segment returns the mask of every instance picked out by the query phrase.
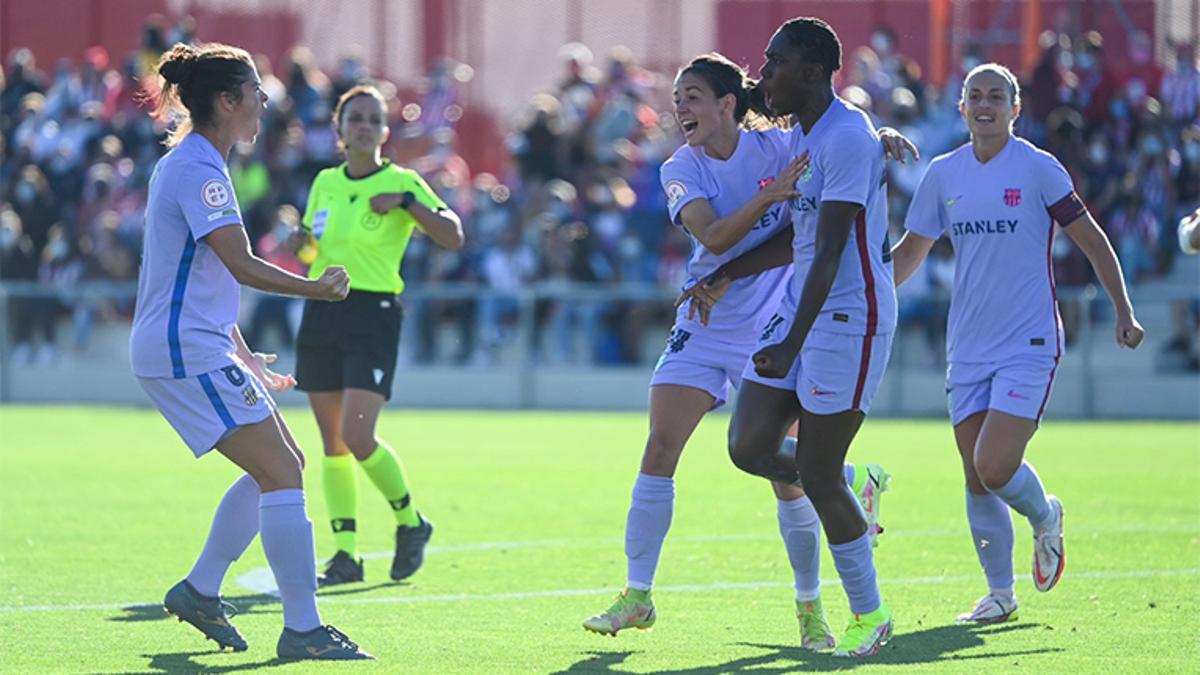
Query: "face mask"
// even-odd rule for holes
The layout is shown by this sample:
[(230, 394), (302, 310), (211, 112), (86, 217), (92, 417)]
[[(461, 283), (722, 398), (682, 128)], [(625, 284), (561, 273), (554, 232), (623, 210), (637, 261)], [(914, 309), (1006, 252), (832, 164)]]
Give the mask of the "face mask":
[(1163, 148), (1161, 140), (1154, 136), (1149, 136), (1142, 143), (1142, 151), (1148, 154), (1156, 156), (1162, 152)]
[(871, 46), (873, 50), (880, 54), (887, 53), (890, 49), (891, 45), (888, 37), (882, 34), (877, 33), (871, 37)]
[(1107, 161), (1108, 155), (1107, 148), (1101, 144), (1095, 144), (1089, 148), (1089, 159), (1095, 164), (1103, 164)]
[(15, 187), (15, 198), (20, 202), (26, 204), (34, 200), (37, 194), (36, 188), (30, 183), (26, 182), (22, 182)]
[(285, 241), (289, 236), (291, 229), (287, 224), (283, 222), (276, 224), (273, 230), (273, 235), (276, 241), (279, 242)]
[(1195, 161), (1200, 159), (1200, 142), (1190, 142), (1184, 147), (1184, 151), (1183, 153), (1186, 159), (1190, 161)]
[(9, 228), (0, 229), (0, 248), (6, 251), (12, 249), (15, 245), (18, 239), (17, 231)]
[(1127, 103), (1120, 99), (1115, 99), (1110, 105), (1110, 113), (1114, 118), (1122, 120), (1127, 118), (1129, 112)]
[(1094, 64), (1094, 59), (1091, 54), (1084, 52), (1079, 55), (1076, 59), (1077, 64), (1081, 69), (1088, 70), (1092, 68)]
[(66, 257), (68, 250), (68, 245), (65, 239), (58, 238), (49, 243), (47, 247), (52, 260), (60, 260)]
[(968, 56), (963, 58), (961, 65), (964, 73), (969, 72), (982, 62), (977, 58), (972, 56)]

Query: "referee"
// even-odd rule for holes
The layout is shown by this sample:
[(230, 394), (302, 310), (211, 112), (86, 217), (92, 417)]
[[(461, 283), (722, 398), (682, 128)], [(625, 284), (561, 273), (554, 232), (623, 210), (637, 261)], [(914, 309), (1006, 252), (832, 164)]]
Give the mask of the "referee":
[(397, 298), (404, 288), (400, 265), (414, 228), (419, 228), (440, 246), (458, 250), (464, 243), (461, 221), (415, 171), (397, 166), (380, 155), (389, 134), (384, 96), (373, 86), (355, 86), (340, 97), (332, 115), (346, 162), (320, 172), (311, 186), (301, 229), (294, 238), (301, 257), (311, 259), (310, 278), (318, 278), (328, 266), (342, 265), (352, 278), (349, 295), (343, 303), (306, 302), (297, 341), (296, 387), (306, 392), (324, 443), (323, 486), (337, 550), (319, 580), (325, 586), (364, 580), (356, 533), (358, 484), (354, 466), (357, 462), (392, 508), (397, 522), (395, 555), (390, 574), (397, 581), (417, 572), (433, 528), (416, 510), (402, 465), (395, 451), (375, 435), (376, 421), (392, 389), (401, 325), (401, 307)]

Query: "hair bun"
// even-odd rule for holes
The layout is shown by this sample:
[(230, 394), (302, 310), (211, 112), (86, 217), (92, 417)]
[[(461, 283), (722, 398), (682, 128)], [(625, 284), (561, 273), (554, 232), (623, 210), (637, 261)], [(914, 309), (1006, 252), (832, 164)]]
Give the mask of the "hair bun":
[(158, 70), (159, 74), (169, 83), (178, 85), (184, 83), (190, 78), (199, 54), (195, 49), (188, 45), (180, 43), (171, 48), (162, 58)]

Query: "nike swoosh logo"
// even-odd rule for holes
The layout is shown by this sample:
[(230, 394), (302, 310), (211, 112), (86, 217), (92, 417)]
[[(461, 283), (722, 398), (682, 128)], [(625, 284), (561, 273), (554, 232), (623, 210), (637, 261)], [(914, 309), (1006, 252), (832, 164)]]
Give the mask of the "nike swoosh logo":
[(1011, 398), (1023, 400), (1029, 400), (1029, 397), (1018, 393), (1012, 390), (1010, 390), (1007, 394), (1008, 397)]
[(960, 195), (954, 198), (953, 198), (946, 201), (946, 207), (949, 208), (953, 206), (960, 198), (961, 200), (962, 195)]

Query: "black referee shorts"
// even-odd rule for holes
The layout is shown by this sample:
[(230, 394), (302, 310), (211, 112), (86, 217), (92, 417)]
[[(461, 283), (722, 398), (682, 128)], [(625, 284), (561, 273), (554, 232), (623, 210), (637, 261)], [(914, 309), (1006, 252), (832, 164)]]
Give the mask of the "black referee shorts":
[(396, 366), (402, 316), (398, 295), (352, 290), (342, 302), (306, 301), (297, 341), (297, 359), (295, 376), (298, 390), (309, 392), (339, 391), (348, 388), (364, 389), (377, 392), (389, 400)]

